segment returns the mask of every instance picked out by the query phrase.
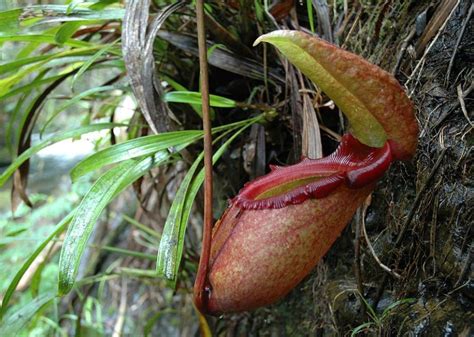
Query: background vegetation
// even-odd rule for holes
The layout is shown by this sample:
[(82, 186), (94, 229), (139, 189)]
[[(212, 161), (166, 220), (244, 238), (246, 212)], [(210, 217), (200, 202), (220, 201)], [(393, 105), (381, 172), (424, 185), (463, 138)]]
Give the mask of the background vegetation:
[[(110, 336), (128, 335), (199, 336), (199, 318), (192, 305), (191, 292), (198, 261), (202, 219), (202, 133), (194, 4), (185, 2), (100, 0), (96, 1), (0, 1), (0, 135), (0, 251), (1, 336)], [(210, 85), (214, 132), (215, 218), (219, 217), (230, 199), (245, 182), (266, 172), (269, 163), (288, 164), (298, 161), (302, 154), (312, 157), (332, 152), (346, 127), (342, 116), (327, 97), (268, 46), (251, 47), (257, 35), (281, 28), (297, 29), (316, 34), (364, 57), (394, 74), (401, 81), (416, 104), (421, 133), (418, 155), (411, 163), (395, 164), (373, 195), (316, 270), (283, 301), (254, 312), (211, 318), (200, 324), (219, 336), (394, 335), (470, 335), (473, 320), (472, 243), (473, 202), (472, 161), (472, 65), (473, 57), (472, 4), (468, 1), (349, 1), (339, 0), (289, 1), (206, 1), (206, 21), (209, 41)]]

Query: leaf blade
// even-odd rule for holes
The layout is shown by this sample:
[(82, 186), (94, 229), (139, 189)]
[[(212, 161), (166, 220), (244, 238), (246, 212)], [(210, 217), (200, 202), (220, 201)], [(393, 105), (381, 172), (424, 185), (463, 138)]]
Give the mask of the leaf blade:
[[(196, 196), (204, 180), (204, 169), (201, 169), (195, 177), (195, 173), (204, 155), (205, 154), (201, 153), (188, 171), (185, 177), (181, 183), (178, 191), (176, 194), (164, 227), (158, 250), (156, 269), (157, 274), (167, 280), (171, 288), (175, 288), (184, 246), (184, 239), (187, 225), (193, 204)], [(213, 156), (213, 165), (217, 162), (230, 144), (247, 128), (259, 120), (258, 118), (248, 120), (248, 123), (242, 126), (217, 150)]]
[[(200, 92), (186, 91), (173, 91), (165, 94), (164, 100), (168, 102), (179, 103), (186, 103), (194, 105), (202, 105), (201, 95), (202, 96)], [(209, 94), (210, 102), (210, 106), (215, 107), (228, 108), (232, 108), (236, 107), (236, 101), (221, 96)]]
[(112, 198), (125, 175), (135, 162), (132, 161), (126, 161), (109, 170), (98, 179), (84, 197), (76, 210), (68, 230), (61, 250), (59, 264), (58, 295), (66, 295), (72, 288), (78, 272), (80, 261), (88, 240), (92, 233), (93, 227), (100, 215), (102, 211)]
[(79, 163), (72, 169), (71, 174), (72, 179), (74, 180), (94, 170), (104, 166), (122, 161), (127, 159), (150, 155), (162, 150), (170, 148), (174, 146), (191, 143), (198, 139), (202, 136), (202, 132), (195, 130), (189, 130), (185, 131), (178, 131), (142, 137), (123, 142), (100, 151), (88, 157)]
[(25, 305), (18, 310), (14, 312), (3, 320), (2, 324), (0, 327), (0, 335), (5, 336), (17, 336), (22, 329), (39, 310), (46, 305), (56, 297), (53, 293), (47, 293), (42, 295), (41, 295)]
[(170, 156), (169, 152), (162, 151), (154, 156), (145, 158), (140, 160), (128, 160), (116, 166), (102, 175), (91, 188), (81, 202), (75, 212), (74, 217), (66, 235), (60, 255), (59, 269), (58, 292), (60, 295), (68, 293), (73, 287), (81, 258), (88, 240), (92, 232), (93, 227), (101, 213), (108, 203), (132, 183), (153, 167), (160, 165), (166, 161)]

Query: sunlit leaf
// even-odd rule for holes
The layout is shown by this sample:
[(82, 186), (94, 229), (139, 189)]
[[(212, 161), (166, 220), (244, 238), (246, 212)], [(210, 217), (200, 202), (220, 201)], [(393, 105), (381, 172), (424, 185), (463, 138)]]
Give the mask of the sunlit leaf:
[[(111, 47), (115, 44), (108, 44), (104, 46), (100, 45), (82, 48), (76, 48), (68, 50), (64, 50), (59, 52), (41, 55), (37, 55), (29, 57), (21, 57), (17, 56), (17, 58), (9, 62), (0, 65), (0, 75), (12, 71), (16, 71), (22, 66), (42, 61), (56, 60), (60, 58), (74, 56), (84, 56), (93, 54), (92, 58), (98, 53), (100, 57), (104, 53), (104, 49), (106, 52), (110, 52), (116, 55), (121, 55), (120, 49)], [(95, 57), (91, 63), (97, 60), (98, 57)]]
[(71, 22), (67, 22), (61, 25), (60, 29), (57, 32), (55, 36), (55, 40), (58, 44), (62, 44), (72, 37), (73, 35), (84, 23), (83, 21), (73, 21)]
[[(202, 105), (202, 97), (201, 93), (197, 92), (187, 91), (173, 91), (165, 94), (164, 100), (168, 102), (179, 103), (185, 103), (197, 105)], [(209, 95), (210, 102), (210, 106), (214, 107), (231, 108), (236, 107), (236, 101), (223, 97), (215, 95)]]
[[(22, 86), (19, 86), (9, 91), (2, 96), (0, 94), (0, 101), (28, 91), (32, 89), (36, 88), (44, 84), (47, 84), (53, 82), (62, 77), (66, 74), (72, 74), (76, 73), (77, 69), (81, 67), (86, 63), (81, 64), (78, 64), (76, 68), (68, 69), (66, 73), (61, 74), (52, 76), (39, 80), (35, 80), (34, 82), (26, 84)], [(116, 68), (123, 69), (123, 60), (112, 60), (99, 64), (94, 65), (94, 69), (112, 68)], [(87, 68), (86, 71), (93, 69), (91, 68)]]
[(94, 8), (94, 4), (89, 2), (72, 7), (68, 5), (56, 5), (50, 4), (25, 6), (21, 9), (20, 16), (22, 25), (29, 25), (40, 21), (41, 23), (54, 22), (79, 21), (113, 20), (120, 20), (124, 17), (125, 11), (124, 9), (119, 7), (101, 8), (100, 7)]
[[(49, 34), (18, 34), (16, 35), (0, 35), (0, 43), (8, 41), (23, 42), (38, 42), (57, 45), (58, 44), (55, 39), (55, 35)], [(94, 44), (87, 42), (75, 39), (68, 39), (62, 43), (65, 45), (72, 47), (89, 47)]]
[(21, 9), (12, 9), (14, 10), (9, 10), (0, 12), (0, 34), (9, 33), (13, 33), (17, 31), (19, 27), (19, 16), (21, 15), (22, 11)]
[(89, 9), (100, 11), (104, 9), (104, 8), (120, 1), (121, 0), (100, 0), (89, 6)]
[[(96, 45), (92, 47), (84, 48), (79, 48), (79, 50), (71, 51), (65, 51), (51, 55), (49, 55), (45, 58), (41, 56), (31, 57), (26, 59), (14, 61), (0, 66), (0, 73), (3, 73), (16, 70), (16, 73), (1, 79), (0, 80), (0, 97), (2, 98), (9, 94), (11, 95), (10, 87), (18, 83), (28, 75), (35, 72), (41, 71), (45, 65), (49, 62), (51, 62), (50, 66), (60, 65), (57, 61), (64, 61), (63, 57), (74, 56), (90, 53), (98, 49)], [(29, 64), (39, 62), (28, 67), (21, 68), (22, 65)], [(72, 62), (66, 60), (68, 65)], [(56, 64), (52, 63), (56, 61)]]
[[(5, 95), (0, 95), (0, 100), (3, 100), (14, 96), (22, 93), (29, 92), (30, 90), (40, 86), (44, 84), (47, 84), (55, 81), (64, 76), (65, 75), (62, 74), (53, 76), (45, 78), (44, 79), (42, 75), (40, 79), (36, 80), (23, 86), (12, 89), (4, 94)], [(48, 70), (47, 68), (46, 71)]]

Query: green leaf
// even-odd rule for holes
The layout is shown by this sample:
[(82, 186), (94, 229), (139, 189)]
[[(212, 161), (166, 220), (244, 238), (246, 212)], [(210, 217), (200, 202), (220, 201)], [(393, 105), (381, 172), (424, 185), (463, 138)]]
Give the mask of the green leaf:
[(307, 12), (307, 13), (309, 20), (311, 32), (314, 33), (315, 31), (314, 21), (313, 10), (313, 5), (311, 0), (306, 0)]
[(71, 38), (76, 31), (86, 22), (82, 21), (73, 21), (71, 22), (67, 22), (61, 25), (60, 29), (56, 32), (55, 39), (56, 43), (60, 44), (61, 45)]
[(0, 35), (6, 33), (15, 33), (19, 28), (19, 18), (23, 10), (19, 9), (12, 9), (14, 10), (9, 10), (0, 12)]
[(64, 74), (59, 74), (61, 75), (57, 75), (46, 78), (42, 78), (40, 75), (41, 79), (35, 81), (26, 85), (19, 87), (16, 88), (9, 91), (3, 95), (0, 95), (0, 100), (4, 100), (5, 99), (10, 98), (18, 94), (24, 93), (29, 91), (39, 86), (53, 82), (58, 79), (64, 76)]
[[(175, 288), (184, 245), (184, 239), (187, 225), (194, 200), (204, 180), (204, 169), (201, 170), (196, 177), (192, 180), (204, 154), (201, 153), (188, 171), (179, 188), (176, 194), (165, 224), (163, 229), (162, 238), (159, 246), (157, 258), (157, 270), (158, 275), (165, 278), (168, 282), (171, 288)], [(213, 165), (220, 158), (230, 144), (248, 127), (255, 123), (258, 119), (251, 120), (237, 131), (217, 150), (213, 156)]]
[(0, 327), (0, 336), (18, 336), (21, 331), (26, 324), (30, 322), (34, 315), (42, 308), (55, 298), (55, 295), (52, 293), (46, 293), (34, 299), (29, 302), (14, 312), (13, 312), (4, 319)]
[(67, 294), (72, 288), (77, 274), (81, 258), (94, 226), (96, 222), (103, 210), (111, 200), (122, 182), (127, 176), (128, 171), (135, 165), (135, 160), (130, 160), (122, 163), (116, 166), (105, 173), (97, 180), (82, 200), (75, 213), (67, 232), (61, 251), (59, 263), (59, 282), (58, 291), (59, 295)]
[[(76, 68), (66, 70), (68, 71), (57, 75), (52, 76), (39, 80), (35, 80), (34, 82), (12, 89), (3, 95), (0, 95), (0, 101), (28, 91), (32, 89), (36, 88), (44, 84), (47, 84), (53, 82), (58, 79), (62, 77), (66, 74), (70, 74), (74, 72)], [(123, 67), (123, 60), (111, 60), (104, 63), (95, 65), (93, 69), (117, 68), (122, 69)], [(76, 67), (81, 67), (84, 66), (80, 64)], [(87, 71), (92, 69), (93, 68), (88, 68)]]
[(181, 234), (185, 229), (181, 220), (187, 192), (193, 177), (203, 157), (203, 153), (201, 153), (190, 168), (185, 177), (180, 184), (180, 186), (175, 196), (164, 226), (162, 236), (158, 250), (156, 270), (157, 274), (171, 282), (170, 287), (174, 288), (176, 282), (181, 256), (180, 252), (184, 244), (183, 240), (180, 240)]
[(129, 159), (144, 156), (151, 155), (159, 151), (180, 145), (187, 145), (202, 137), (202, 131), (196, 130), (190, 130), (188, 131), (178, 131), (165, 133), (157, 135), (152, 135), (134, 139), (115, 145), (100, 151), (88, 157), (79, 163), (72, 169), (71, 174), (72, 179), (76, 180), (80, 177), (90, 172), (107, 165), (120, 162)]
[(414, 298), (406, 298), (397, 301), (389, 305), (383, 312), (381, 316), (381, 321), (385, 320), (390, 314), (392, 310), (398, 306), (405, 304), (411, 304), (416, 302), (417, 300)]
[[(114, 54), (120, 56), (121, 54), (119, 49), (112, 49), (113, 44), (108, 44), (104, 46), (95, 46), (83, 48), (77, 48), (69, 50), (65, 50), (60, 52), (42, 55), (37, 55), (29, 57), (19, 58), (18, 57), (14, 60), (10, 62), (4, 63), (0, 65), (0, 75), (7, 73), (11, 71), (18, 71), (19, 68), (26, 65), (43, 61), (49, 61), (54, 60), (65, 57), (78, 56), (84, 56), (91, 55), (94, 53), (98, 53), (105, 49), (106, 51), (110, 51)], [(36, 72), (38, 69), (38, 65), (36, 65)], [(95, 58), (92, 63), (98, 59)], [(39, 65), (45, 64), (44, 62)], [(101, 53), (99, 56), (103, 54)], [(93, 58), (94, 56), (90, 57)]]
[(131, 224), (132, 225), (143, 231), (145, 233), (157, 239), (160, 239), (162, 235), (153, 229), (141, 223), (135, 219), (130, 217), (125, 214), (122, 215), (122, 216), (124, 220), (125, 220)]
[[(23, 42), (38, 42), (57, 45), (58, 44), (55, 39), (56, 35), (48, 34), (18, 34), (16, 35), (0, 35), (0, 43), (8, 41)], [(62, 43), (65, 45), (72, 47), (90, 47), (94, 44), (87, 42), (83, 41), (74, 39), (68, 39)]]
[(146, 322), (143, 329), (143, 336), (146, 337), (153, 336), (152, 331), (155, 325), (159, 318), (160, 318), (164, 315), (172, 313), (172, 314), (176, 314), (178, 310), (170, 308), (166, 308), (166, 309), (161, 310), (156, 313), (149, 319)]
[(84, 197), (80, 204), (76, 209), (67, 233), (60, 253), (59, 270), (59, 283), (58, 290), (59, 294), (66, 294), (71, 290), (74, 284), (81, 258), (88, 240), (92, 232), (94, 225), (102, 212), (109, 202), (122, 191), (153, 167), (163, 164), (170, 157), (169, 153), (162, 151), (154, 156), (138, 160), (129, 160), (119, 164), (102, 175), (94, 184)]
[[(188, 89), (171, 78), (167, 76), (162, 76), (162, 79), (168, 83), (171, 87), (177, 91), (189, 91)], [(202, 118), (202, 115), (201, 104), (189, 104), (192, 108), (197, 114), (199, 116)], [(213, 110), (211, 106), (209, 113), (210, 111), (210, 117), (212, 121), (215, 117), (215, 113), (214, 108)]]
[(109, 123), (100, 123), (98, 124), (92, 124), (87, 126), (64, 132), (56, 134), (52, 137), (32, 146), (12, 162), (0, 176), (0, 186), (2, 186), (15, 171), (18, 167), (32, 156), (41, 150), (55, 143), (68, 139), (75, 138), (84, 134), (85, 134), (105, 129), (108, 129), (116, 127), (123, 127), (127, 124)]
[(367, 301), (362, 294), (358, 291), (357, 292), (357, 293), (365, 306), (367, 310), (368, 315), (370, 316), (375, 323), (380, 324), (381, 322), (381, 321), (374, 309)]
[(88, 7), (92, 10), (100, 11), (104, 9), (106, 7), (119, 2), (119, 0), (100, 0), (90, 6)]
[(92, 248), (98, 249), (111, 252), (120, 255), (124, 255), (129, 257), (133, 257), (154, 261), (155, 259), (155, 255), (149, 254), (144, 253), (116, 247), (108, 246), (103, 246), (91, 245)]
[[(30, 42), (23, 46), (20, 46), (20, 49), (16, 56), (16, 58), (20, 59), (25, 58), (31, 55), (37, 48), (41, 46), (41, 42)], [(59, 28), (59, 26), (53, 26), (42, 31), (42, 34), (56, 34), (56, 33)]]
[[(319, 39), (298, 31), (276, 31), (260, 36), (255, 42), (254, 46), (260, 42), (267, 42), (272, 44), (298, 68), (327, 94), (346, 115), (351, 125), (352, 132), (362, 143), (374, 147), (382, 147), (387, 139), (386, 132), (374, 115), (377, 112), (370, 108), (367, 101), (376, 98), (377, 94), (382, 95), (384, 86), (377, 83), (367, 81), (367, 74), (363, 74), (359, 71), (359, 67), (369, 71), (376, 67), (355, 55), (347, 52)], [(365, 96), (361, 88), (366, 88)]]
[[(186, 91), (174, 91), (164, 94), (164, 100), (168, 102), (177, 103), (185, 103), (197, 105), (201, 105), (202, 103), (201, 99), (202, 95), (198, 92)], [(210, 106), (214, 107), (231, 108), (236, 107), (236, 101), (223, 97), (215, 95), (210, 95)]]
[[(28, 75), (34, 72), (41, 71), (43, 70), (42, 66), (51, 61), (58, 61), (60, 58), (73, 55), (78, 55), (78, 53), (89, 52), (93, 50), (97, 49), (97, 47), (92, 47), (88, 48), (79, 48), (81, 49), (74, 52), (70, 51), (66, 51), (52, 55), (48, 55), (48, 57), (42, 60), (39, 64), (35, 64), (28, 67), (23, 68), (19, 68), (22, 64), (21, 60), (0, 66), (0, 72), (7, 72), (13, 70), (17, 70), (16, 73), (4, 78), (0, 79), (0, 98), (4, 98), (7, 94), (8, 96), (10, 87), (11, 87), (19, 82)], [(32, 63), (31, 61), (35, 62), (42, 58), (34, 57), (22, 62), (28, 62)], [(52, 63), (51, 66), (55, 66)], [(69, 65), (70, 61), (67, 64)], [(13, 67), (17, 67), (16, 69)]]
[(100, 49), (83, 64), (79, 70), (74, 76), (72, 81), (72, 85), (73, 87), (78, 78), (80, 78), (101, 56), (109, 52), (112, 52), (116, 54), (121, 55), (121, 51), (120, 50), (114, 51), (114, 47), (118, 41), (117, 39), (116, 41), (110, 44), (105, 45)]
[(66, 10), (66, 14), (69, 15), (71, 14), (75, 7), (76, 8), (81, 2), (82, 4), (82, 0), (68, 0), (69, 3)]
[(29, 24), (30, 18), (33, 17), (33, 23), (37, 23), (41, 19), (41, 23), (55, 22), (78, 21), (114, 20), (122, 20), (126, 10), (117, 6), (102, 9), (98, 8), (94, 8), (94, 3), (88, 3), (80, 4), (71, 8), (69, 5), (34, 5), (26, 6), (21, 9), (25, 19), (23, 19), (22, 24)]
[(353, 337), (362, 332), (366, 329), (371, 328), (369, 327), (375, 326), (375, 323), (373, 322), (366, 322), (356, 327), (351, 333), (351, 337)]
[(6, 312), (10, 299), (24, 274), (36, 259), (38, 256), (45, 248), (54, 238), (62, 233), (71, 220), (73, 216), (73, 212), (71, 212), (58, 224), (50, 235), (42, 242), (38, 246), (17, 272), (10, 283), (5, 293), (3, 298), (2, 303), (0, 310), (0, 321), (1, 321)]

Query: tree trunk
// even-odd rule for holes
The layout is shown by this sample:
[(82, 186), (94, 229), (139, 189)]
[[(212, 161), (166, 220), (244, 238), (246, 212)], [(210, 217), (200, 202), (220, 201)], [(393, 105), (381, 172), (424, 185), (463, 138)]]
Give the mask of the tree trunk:
[(341, 27), (334, 35), (340, 46), (359, 54), (392, 73), (403, 83), (416, 105), (416, 115), (420, 125), (419, 145), (416, 157), (411, 162), (394, 164), (374, 193), (367, 208), (361, 210), (317, 268), (288, 296), (277, 304), (246, 314), (226, 316), (216, 326), (225, 326), (228, 336), (323, 336), (348, 335), (352, 332), (364, 332), (369, 335), (468, 335), (473, 321), (472, 306), (472, 223), (473, 219), (472, 148), (472, 95), (473, 25), (467, 23), (473, 11), (470, 1), (441, 1), (435, 4), (425, 1), (388, 0), (384, 1), (360, 1), (348, 6), (346, 18)]

